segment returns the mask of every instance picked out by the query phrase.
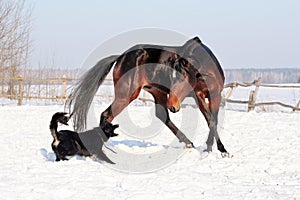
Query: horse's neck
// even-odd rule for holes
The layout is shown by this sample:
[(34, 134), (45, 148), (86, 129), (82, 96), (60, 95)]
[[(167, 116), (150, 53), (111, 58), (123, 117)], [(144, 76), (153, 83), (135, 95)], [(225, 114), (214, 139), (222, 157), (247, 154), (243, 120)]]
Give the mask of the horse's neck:
[(127, 52), (128, 52), (139, 49), (154, 49), (167, 51), (177, 53), (177, 51), (182, 47), (180, 46), (167, 46), (161, 45), (145, 44), (138, 44), (140, 45), (136, 45), (127, 50)]

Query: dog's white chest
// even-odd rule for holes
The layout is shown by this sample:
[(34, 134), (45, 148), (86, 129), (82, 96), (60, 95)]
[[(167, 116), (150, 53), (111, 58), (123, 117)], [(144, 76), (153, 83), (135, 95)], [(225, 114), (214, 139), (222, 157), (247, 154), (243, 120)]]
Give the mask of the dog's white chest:
[(61, 142), (59, 140), (55, 140), (53, 143), (53, 144), (56, 148), (59, 144)]

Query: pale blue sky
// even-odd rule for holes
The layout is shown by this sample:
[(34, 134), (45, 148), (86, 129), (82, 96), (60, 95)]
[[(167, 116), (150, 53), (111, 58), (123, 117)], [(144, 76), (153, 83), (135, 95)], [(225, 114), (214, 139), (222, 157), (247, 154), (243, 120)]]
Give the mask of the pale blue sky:
[[(34, 4), (33, 18), (32, 47), (31, 65), (37, 66), (39, 62), (42, 66), (49, 65), (54, 60), (55, 67), (80, 67), (89, 53), (103, 42), (121, 33), (135, 29), (151, 27), (173, 30), (190, 37), (199, 36), (204, 43), (211, 48), (224, 68), (275, 67), (300, 67), (300, 1), (259, 0), (245, 1), (230, 0), (224, 1), (182, 1), (177, 0), (167, 1), (160, 0), (142, 1), (132, 1), (119, 0), (101, 1), (91, 0), (85, 1), (81, 0), (53, 0), (49, 1), (41, 0), (28, 0), (28, 4)], [(119, 48), (116, 52), (120, 52)]]

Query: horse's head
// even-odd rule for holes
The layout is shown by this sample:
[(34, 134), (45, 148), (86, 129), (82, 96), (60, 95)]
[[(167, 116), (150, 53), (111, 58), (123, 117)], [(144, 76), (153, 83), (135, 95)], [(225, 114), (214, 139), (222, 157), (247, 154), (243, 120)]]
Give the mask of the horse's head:
[(195, 95), (200, 95), (204, 94), (207, 96), (214, 95), (219, 92), (223, 89), (224, 79), (224, 74), (222, 69), (218, 61), (214, 55), (208, 47), (204, 45), (198, 37), (195, 37), (186, 42), (180, 49), (178, 53), (174, 56), (174, 61), (172, 64), (173, 72), (171, 78), (171, 86), (168, 101), (168, 107), (170, 111), (175, 112), (179, 111), (182, 100), (193, 91), (195, 92)]
[(172, 70), (170, 74), (171, 84), (168, 101), (167, 103), (168, 109), (172, 112), (176, 113), (175, 112), (179, 111), (181, 102), (182, 102), (184, 98), (190, 94), (193, 90), (194, 87), (196, 86), (198, 73), (194, 66), (186, 59), (177, 55), (174, 56), (174, 61), (172, 66)]

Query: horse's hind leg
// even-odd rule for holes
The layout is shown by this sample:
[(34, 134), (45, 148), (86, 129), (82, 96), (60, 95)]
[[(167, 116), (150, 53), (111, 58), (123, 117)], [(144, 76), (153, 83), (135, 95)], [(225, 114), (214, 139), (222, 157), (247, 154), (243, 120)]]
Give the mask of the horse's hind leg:
[(114, 118), (130, 103), (120, 103), (117, 98), (104, 112), (102, 112), (100, 119), (100, 126), (106, 137), (103, 141), (107, 141), (110, 137), (114, 137), (119, 135), (115, 133), (114, 134), (114, 129), (118, 127), (118, 125), (114, 125), (111, 123)]
[(221, 96), (218, 96), (214, 98), (209, 100), (209, 108), (212, 116), (211, 120), (210, 131), (211, 137), (215, 136), (216, 141), (218, 150), (223, 153), (227, 153), (227, 151), (224, 146), (222, 142), (221, 141), (220, 137), (217, 130), (218, 122), (218, 115), (221, 98)]
[(147, 91), (153, 95), (155, 101), (156, 115), (175, 135), (179, 140), (180, 142), (184, 142), (188, 148), (194, 147), (192, 142), (182, 133), (170, 119), (169, 114), (167, 108), (167, 93), (164, 92), (158, 89), (150, 89), (152, 90)]
[[(111, 105), (103, 112), (102, 112), (100, 120), (100, 126), (103, 130), (108, 138), (110, 137), (117, 136), (117, 134), (113, 133), (113, 130), (119, 126), (117, 125), (112, 125), (111, 123), (114, 118), (135, 99), (137, 98), (140, 92), (141, 88), (139, 87), (137, 87), (137, 89), (130, 92), (125, 95), (119, 95), (123, 93), (119, 92), (115, 92), (116, 96), (115, 95), (115, 99)], [(106, 130), (107, 128), (107, 132)]]
[(111, 123), (114, 118), (125, 108), (135, 99), (137, 98), (140, 92), (141, 88), (139, 86), (137, 89), (130, 93), (130, 95), (118, 95), (121, 93), (115, 92), (115, 99), (111, 105), (101, 114), (100, 122), (100, 126), (104, 121)]
[(101, 125), (105, 122), (111, 122), (113, 120), (114, 116), (112, 114), (112, 103), (105, 111), (101, 113), (100, 121), (100, 125)]
[(208, 138), (206, 142), (207, 146), (207, 151), (212, 151), (213, 141), (214, 143), (214, 138), (216, 139), (217, 145), (218, 150), (223, 153), (227, 153), (226, 148), (225, 150), (224, 146), (221, 141), (217, 130), (218, 121), (218, 117), (219, 107), (221, 99), (221, 96), (217, 96), (209, 100), (209, 105), (206, 103), (204, 98), (200, 97), (198, 97), (198, 104), (200, 109), (204, 116), (206, 120), (210, 130), (209, 133)]

